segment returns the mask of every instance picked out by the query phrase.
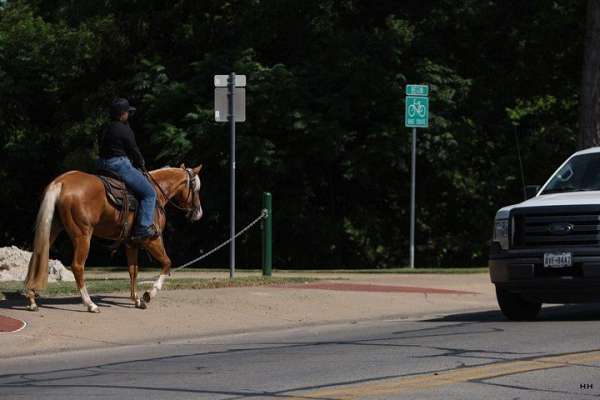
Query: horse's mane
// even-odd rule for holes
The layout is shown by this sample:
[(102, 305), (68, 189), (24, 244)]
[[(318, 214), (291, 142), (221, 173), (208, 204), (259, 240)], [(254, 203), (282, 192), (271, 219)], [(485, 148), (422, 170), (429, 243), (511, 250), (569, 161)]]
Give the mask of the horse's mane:
[(149, 171), (150, 175), (151, 175), (156, 178), (158, 178), (164, 172), (169, 173), (167, 172), (172, 172), (174, 173), (180, 171), (184, 171), (180, 168), (176, 167), (172, 167), (167, 165), (160, 168)]
[(156, 172), (168, 170), (175, 170), (179, 168), (168, 166), (170, 165), (166, 165), (162, 167), (149, 171), (150, 172)]

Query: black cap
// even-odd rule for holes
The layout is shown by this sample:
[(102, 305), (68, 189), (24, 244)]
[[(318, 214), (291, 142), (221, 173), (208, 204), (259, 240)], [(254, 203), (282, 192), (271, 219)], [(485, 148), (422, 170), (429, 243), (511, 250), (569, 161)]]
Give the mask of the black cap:
[(128, 100), (124, 98), (117, 98), (112, 101), (111, 106), (111, 114), (116, 115), (117, 115), (123, 112), (128, 112), (132, 113), (136, 111), (136, 108), (131, 106), (130, 105)]

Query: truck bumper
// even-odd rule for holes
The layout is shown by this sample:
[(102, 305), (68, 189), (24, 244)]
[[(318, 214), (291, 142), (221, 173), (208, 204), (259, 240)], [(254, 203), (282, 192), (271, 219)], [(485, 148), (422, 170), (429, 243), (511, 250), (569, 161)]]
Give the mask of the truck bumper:
[[(534, 251), (518, 250), (499, 252), (490, 256), (489, 263), (490, 278), (497, 288), (517, 293), (531, 300), (552, 303), (600, 302), (600, 249), (592, 248), (583, 250), (572, 251), (573, 257), (573, 267), (561, 268), (545, 268), (543, 264), (544, 250)], [(546, 251), (556, 251), (556, 249), (549, 249)]]

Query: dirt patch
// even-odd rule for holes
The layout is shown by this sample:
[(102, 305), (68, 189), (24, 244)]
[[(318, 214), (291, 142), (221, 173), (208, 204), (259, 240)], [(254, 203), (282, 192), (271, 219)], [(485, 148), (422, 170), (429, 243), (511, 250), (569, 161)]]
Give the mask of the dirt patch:
[[(24, 281), (27, 275), (28, 266), (31, 256), (31, 252), (19, 249), (15, 246), (6, 247), (0, 248), (0, 281)], [(74, 275), (58, 260), (49, 260), (49, 282), (62, 281), (74, 281)]]
[(435, 294), (478, 294), (474, 292), (444, 289), (406, 286), (380, 285), (365, 284), (343, 283), (324, 282), (322, 283), (311, 283), (300, 285), (296, 284), (278, 285), (276, 287), (286, 288), (305, 289), (330, 290), (341, 291), (374, 292), (391, 292), (412, 293)]

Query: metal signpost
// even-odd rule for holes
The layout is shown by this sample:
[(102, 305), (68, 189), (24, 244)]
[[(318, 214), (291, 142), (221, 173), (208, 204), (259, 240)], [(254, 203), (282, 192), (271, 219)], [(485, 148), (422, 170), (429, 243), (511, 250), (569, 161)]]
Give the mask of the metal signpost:
[(416, 128), (427, 128), (429, 117), (429, 100), (428, 95), (429, 89), (427, 85), (406, 85), (405, 114), (405, 126), (412, 128), (412, 146), (411, 169), (411, 203), (410, 240), (410, 268), (414, 268), (415, 252), (415, 200), (416, 178)]
[(245, 122), (245, 96), (246, 76), (233, 73), (229, 75), (214, 75), (215, 95), (215, 121), (220, 122), (229, 122), (230, 126), (230, 150), (231, 154), (230, 161), (230, 238), (231, 242), (230, 247), (230, 278), (233, 278), (235, 273), (235, 171), (236, 167), (235, 148), (235, 122)]
[(263, 267), (263, 276), (272, 276), (272, 197), (270, 192), (263, 192), (263, 209), (267, 214), (263, 222), (263, 237), (262, 241), (263, 247), (262, 255)]

